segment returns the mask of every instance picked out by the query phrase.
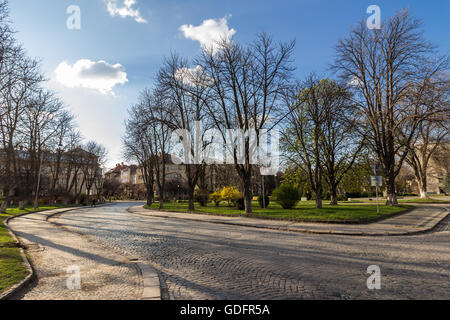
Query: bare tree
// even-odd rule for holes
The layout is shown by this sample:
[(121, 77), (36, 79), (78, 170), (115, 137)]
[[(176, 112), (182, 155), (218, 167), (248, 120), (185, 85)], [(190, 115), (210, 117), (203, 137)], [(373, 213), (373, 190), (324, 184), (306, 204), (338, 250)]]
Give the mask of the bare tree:
[(447, 76), (431, 79), (423, 97), (422, 105), (426, 110), (427, 117), (422, 120), (418, 125), (416, 134), (408, 147), (408, 153), (405, 160), (412, 168), (417, 181), (421, 198), (427, 198), (427, 171), (430, 160), (436, 153), (439, 149), (447, 147), (445, 143), (448, 142), (449, 128), (449, 121), (448, 117), (450, 113), (449, 95), (450, 83)]
[[(22, 196), (33, 193), (38, 196), (42, 188), (42, 180), (40, 176), (44, 167), (51, 167), (51, 164), (55, 162), (55, 155), (58, 149), (52, 143), (58, 132), (58, 123), (61, 116), (65, 113), (62, 102), (54, 96), (51, 92), (44, 90), (38, 90), (29, 101), (29, 104), (24, 113), (19, 130), (19, 136), (21, 136), (22, 145), (26, 153), (26, 161), (19, 165), (19, 170), (25, 170), (26, 172), (22, 190)], [(46, 187), (51, 190), (51, 185)], [(34, 189), (30, 190), (31, 186)]]
[(322, 200), (324, 168), (322, 163), (321, 142), (324, 135), (323, 128), (327, 120), (329, 109), (328, 101), (330, 92), (325, 89), (326, 85), (326, 81), (318, 81), (314, 75), (310, 75), (303, 84), (296, 86), (290, 96), (292, 100), (288, 100), (288, 104), (292, 109), (288, 116), (288, 127), (283, 131), (282, 146), (284, 151), (284, 155), (288, 162), (294, 164), (298, 168), (306, 173), (310, 185), (316, 196), (316, 208), (322, 208)]
[[(10, 55), (6, 56), (0, 57), (1, 64), (0, 77), (1, 82), (0, 85), (0, 150), (2, 150), (4, 161), (1, 174), (3, 182), (3, 193), (6, 199), (4, 203), (8, 203), (11, 195), (20, 186), (21, 172), (21, 168), (19, 162), (23, 155), (18, 155), (18, 150), (23, 149), (23, 130), (22, 126), (26, 111), (34, 104), (34, 96), (38, 90), (37, 86), (41, 83), (43, 78), (38, 72), (38, 63), (34, 60), (27, 58), (24, 53), (21, 47), (12, 48)], [(2, 209), (6, 210), (5, 204)]]
[[(164, 119), (159, 119), (163, 122), (173, 131), (184, 132), (180, 135), (184, 149), (184, 155), (182, 159), (187, 181), (189, 201), (189, 210), (195, 211), (194, 196), (194, 191), (199, 178), (205, 167), (205, 161), (200, 157), (207, 144), (204, 134), (209, 127), (210, 122), (207, 116), (206, 104), (208, 103), (208, 80), (203, 69), (199, 67), (191, 69), (186, 61), (174, 53), (170, 58), (166, 59), (158, 74), (159, 91), (166, 101), (164, 113), (169, 116)], [(197, 126), (201, 121), (203, 128)]]
[(147, 190), (147, 203), (150, 207), (154, 200), (154, 191), (155, 183), (158, 188), (160, 208), (164, 207), (166, 178), (166, 165), (169, 160), (168, 155), (170, 147), (170, 130), (166, 123), (169, 116), (167, 112), (166, 102), (158, 91), (148, 89), (143, 91), (139, 99), (139, 103), (130, 109), (129, 116), (130, 116), (126, 123), (127, 133), (123, 139), (124, 147), (124, 153), (127, 159), (138, 162)]
[(154, 199), (155, 173), (155, 165), (153, 159), (152, 149), (150, 149), (151, 141), (147, 127), (143, 124), (142, 117), (142, 113), (139, 104), (131, 108), (129, 112), (129, 116), (126, 122), (126, 133), (123, 139), (123, 152), (127, 161), (137, 161), (139, 165), (146, 189), (146, 195), (147, 205), (152, 206)]
[(69, 160), (64, 151), (69, 149), (72, 142), (74, 125), (73, 123), (74, 117), (69, 111), (63, 111), (55, 121), (56, 132), (50, 143), (50, 149), (56, 150), (55, 159), (50, 165), (51, 177), (52, 182), (51, 183), (50, 194), (56, 197), (57, 195), (65, 192), (64, 183), (61, 182), (61, 174), (63, 170), (69, 171), (71, 167)]
[(340, 73), (344, 81), (352, 84), (354, 91), (355, 112), (360, 118), (358, 127), (369, 133), (368, 142), (371, 148), (376, 154), (383, 167), (387, 186), (387, 205), (397, 205), (397, 200), (395, 188), (395, 178), (398, 174), (408, 153), (407, 149), (414, 137), (417, 127), (426, 115), (421, 113), (420, 103), (427, 81), (446, 67), (448, 58), (437, 58), (434, 46), (423, 38), (420, 22), (409, 15), (408, 11), (401, 11), (384, 23), (380, 29), (369, 30), (364, 20), (352, 30), (347, 38), (340, 40), (336, 48), (336, 57), (333, 68)]
[(102, 167), (105, 164), (107, 156), (107, 150), (101, 145), (94, 141), (89, 141), (84, 148), (84, 152), (80, 155), (83, 164), (81, 169), (85, 180), (87, 197), (91, 196), (91, 191), (93, 187), (98, 179), (99, 175), (102, 175)]
[(143, 98), (142, 105), (143, 109), (140, 111), (143, 113), (144, 123), (148, 132), (148, 136), (150, 140), (149, 149), (152, 156), (151, 160), (153, 164), (155, 176), (155, 181), (158, 187), (159, 199), (159, 208), (163, 209), (165, 200), (166, 172), (166, 167), (170, 160), (169, 157), (171, 131), (167, 123), (171, 115), (166, 111), (171, 108), (167, 106), (167, 102), (159, 90), (150, 91), (149, 89), (143, 92), (142, 100)]
[(345, 86), (334, 81), (326, 80), (323, 84), (322, 89), (318, 95), (323, 97), (325, 111), (325, 120), (321, 129), (320, 149), (322, 154), (322, 161), (324, 169), (324, 177), (329, 188), (331, 199), (331, 205), (337, 205), (338, 201), (337, 197), (338, 187), (344, 177), (353, 166), (360, 155), (365, 145), (365, 133), (361, 134), (356, 128), (352, 110), (351, 95)]
[(251, 181), (253, 166), (251, 162), (252, 154), (252, 148), (249, 134), (252, 130), (255, 135), (257, 145), (260, 144), (261, 131), (265, 129), (269, 131), (275, 126), (279, 118), (283, 113), (281, 93), (287, 88), (293, 68), (292, 69), (290, 58), (296, 42), (274, 44), (272, 38), (263, 32), (256, 39), (253, 43), (247, 46), (243, 46), (225, 39), (217, 44), (217, 50), (210, 50), (204, 49), (198, 63), (210, 81), (210, 102), (206, 103), (210, 117), (213, 121), (215, 128), (219, 130), (225, 144), (230, 143), (227, 130), (238, 129), (247, 134), (242, 144), (242, 152), (238, 152), (238, 147), (234, 144), (233, 149), (228, 151), (233, 155), (235, 168), (240, 178), (244, 196), (246, 213), (252, 213), (252, 202)]

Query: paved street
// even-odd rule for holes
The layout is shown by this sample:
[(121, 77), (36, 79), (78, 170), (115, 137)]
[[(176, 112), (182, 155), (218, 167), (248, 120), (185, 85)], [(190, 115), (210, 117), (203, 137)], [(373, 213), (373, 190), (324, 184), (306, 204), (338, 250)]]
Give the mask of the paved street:
[[(450, 231), (447, 218), (433, 233), (415, 236), (393, 237), (353, 237), (294, 233), (235, 226), (145, 216), (126, 212), (127, 207), (135, 204), (120, 203), (113, 206), (86, 210), (73, 211), (51, 220), (71, 230), (94, 237), (113, 251), (131, 257), (152, 262), (163, 278), (163, 298), (178, 299), (368, 299), (376, 298), (397, 299), (450, 299)], [(379, 265), (382, 275), (381, 290), (368, 290), (366, 286), (368, 275), (366, 271), (369, 265)]]
[[(49, 212), (43, 212), (24, 216), (11, 220), (9, 225), (25, 247), (28, 255), (35, 270), (38, 281), (33, 282), (30, 287), (12, 298), (14, 299), (35, 300), (118, 300), (139, 299), (142, 295), (142, 282), (135, 264), (130, 261), (125, 257), (110, 250), (109, 246), (81, 235), (57, 227), (45, 221)], [(76, 276), (77, 271), (74, 267), (79, 269), (81, 276), (81, 290), (78, 290), (77, 282), (69, 281), (72, 286), (68, 287), (68, 281), (71, 277)], [(77, 214), (84, 213), (85, 209), (77, 210)], [(66, 210), (54, 210), (54, 212)]]

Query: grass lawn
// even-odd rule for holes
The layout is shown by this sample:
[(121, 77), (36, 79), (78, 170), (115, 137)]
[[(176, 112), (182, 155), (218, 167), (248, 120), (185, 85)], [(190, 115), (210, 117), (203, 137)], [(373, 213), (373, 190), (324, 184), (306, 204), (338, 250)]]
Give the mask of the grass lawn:
[(414, 198), (416, 199), (398, 200), (399, 203), (444, 203), (448, 201), (438, 199), (428, 198), (427, 199), (421, 198)]
[[(378, 215), (376, 205), (372, 204), (359, 204), (343, 203), (336, 206), (324, 205), (323, 209), (316, 209), (314, 201), (300, 202), (294, 210), (285, 210), (279, 205), (272, 202), (267, 209), (266, 215), (257, 202), (253, 202), (253, 213), (247, 216), (252, 217), (283, 220), (315, 222), (340, 222), (359, 223), (370, 222), (411, 208), (411, 206), (405, 205), (401, 205), (397, 207), (380, 206), (382, 212)], [(245, 213), (233, 207), (227, 207), (223, 202), (219, 208), (210, 202), (207, 207), (202, 207), (197, 203), (195, 213), (234, 216), (246, 216)], [(188, 212), (188, 203), (166, 203), (163, 211), (174, 212)], [(153, 204), (151, 209), (158, 209), (160, 204)]]
[(7, 209), (7, 214), (0, 214), (0, 294), (12, 286), (25, 278), (28, 273), (22, 264), (22, 260), (19, 249), (10, 235), (3, 222), (9, 217), (21, 214), (23, 213), (61, 208), (67, 206), (49, 206), (47, 207), (41, 207), (36, 210), (31, 207), (27, 207), (23, 210), (19, 210), (18, 208), (13, 208)]

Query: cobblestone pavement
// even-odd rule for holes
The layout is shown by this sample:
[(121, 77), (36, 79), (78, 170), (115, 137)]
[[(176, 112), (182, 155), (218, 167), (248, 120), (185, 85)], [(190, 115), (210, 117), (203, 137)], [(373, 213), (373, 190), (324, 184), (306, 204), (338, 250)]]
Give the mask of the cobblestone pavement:
[[(58, 227), (45, 221), (47, 213), (43, 212), (12, 219), (9, 225), (27, 249), (27, 253), (34, 268), (38, 279), (13, 299), (35, 300), (112, 300), (139, 299), (142, 293), (142, 281), (136, 266), (121, 255), (113, 252), (110, 248), (96, 241)], [(70, 277), (75, 275), (76, 270), (72, 269), (68, 274), (68, 268), (74, 266), (79, 268), (81, 279), (81, 288), (77, 291), (76, 282), (69, 281), (76, 287), (68, 290), (67, 281)], [(77, 210), (77, 214), (84, 214), (85, 210)]]
[[(94, 237), (106, 246), (135, 258), (150, 261), (160, 272), (166, 299), (364, 299), (450, 299), (450, 268), (450, 233), (448, 218), (432, 233), (416, 236), (394, 237), (355, 237), (303, 234), (234, 226), (143, 216), (127, 212), (126, 208), (134, 204), (121, 203), (110, 207), (70, 212), (52, 220), (71, 230)], [(366, 283), (369, 276), (366, 272), (369, 265), (378, 265), (381, 269), (381, 290), (368, 290)]]

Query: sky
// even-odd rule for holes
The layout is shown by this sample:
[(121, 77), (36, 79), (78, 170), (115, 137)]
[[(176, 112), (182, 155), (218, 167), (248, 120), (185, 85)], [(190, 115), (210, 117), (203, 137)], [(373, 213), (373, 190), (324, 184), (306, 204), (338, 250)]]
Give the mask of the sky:
[(108, 168), (123, 161), (121, 145), (127, 111), (137, 100), (141, 91), (154, 83), (156, 74), (165, 57), (174, 51), (190, 60), (200, 53), (201, 46), (210, 44), (216, 38), (226, 36), (240, 43), (250, 43), (261, 30), (271, 34), (276, 41), (297, 40), (294, 56), (296, 69), (295, 76), (300, 79), (311, 72), (329, 76), (329, 65), (333, 60), (334, 46), (338, 40), (347, 36), (352, 26), (371, 15), (366, 10), (371, 5), (380, 6), (382, 19), (394, 15), (396, 10), (409, 8), (412, 14), (423, 21), (426, 38), (439, 46), (441, 53), (450, 54), (450, 0), (397, 0), (281, 0), (277, 1), (255, 0), (42, 0), (9, 0), (11, 21), (17, 33), (17, 38), (24, 46), (30, 56), (39, 58), (42, 62), (42, 70), (48, 80), (46, 86), (55, 91), (75, 115), (79, 128), (86, 140), (94, 140), (104, 145), (109, 151)]

